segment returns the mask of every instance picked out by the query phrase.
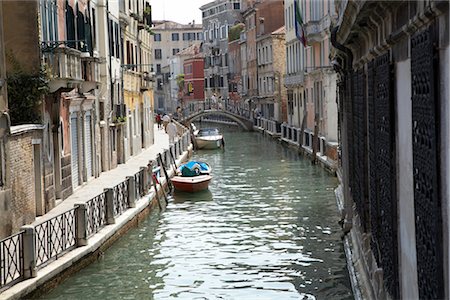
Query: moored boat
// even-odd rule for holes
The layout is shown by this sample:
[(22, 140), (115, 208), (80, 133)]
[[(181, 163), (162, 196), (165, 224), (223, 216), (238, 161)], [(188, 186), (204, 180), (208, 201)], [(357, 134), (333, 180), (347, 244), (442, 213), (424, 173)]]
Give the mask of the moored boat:
[(204, 162), (198, 161), (190, 161), (180, 166), (177, 170), (177, 176), (174, 176), (171, 180), (173, 185), (176, 190), (188, 192), (195, 192), (204, 190), (208, 189), (208, 185), (212, 178), (210, 175), (211, 169), (210, 165)]
[(197, 134), (195, 135), (195, 139), (197, 146), (198, 149), (215, 149), (223, 147), (224, 145), (223, 135), (221, 134), (217, 128), (204, 128), (199, 130)]
[(196, 176), (189, 177), (179, 176), (174, 176), (171, 180), (173, 185), (176, 190), (187, 192), (195, 192), (204, 190), (208, 189), (209, 184), (210, 180), (211, 182), (212, 176), (208, 175), (200, 175)]

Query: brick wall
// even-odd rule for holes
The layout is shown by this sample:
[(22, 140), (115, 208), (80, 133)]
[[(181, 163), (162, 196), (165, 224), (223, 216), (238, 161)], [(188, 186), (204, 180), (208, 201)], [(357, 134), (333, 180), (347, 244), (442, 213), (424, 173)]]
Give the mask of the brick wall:
[(71, 156), (72, 155), (68, 154), (61, 158), (61, 163), (62, 189), (62, 199), (65, 199), (69, 197), (72, 193), (72, 186), (71, 165)]
[[(38, 139), (42, 140), (42, 130), (30, 130), (12, 134), (10, 140), (10, 150), (9, 148), (11, 167), (11, 181), (12, 199), (10, 208), (12, 221), (12, 231), (15, 232), (23, 225), (31, 223), (35, 220), (36, 212), (35, 193), (34, 189), (35, 185), (34, 164), (33, 154), (34, 154), (32, 139)], [(42, 160), (42, 152), (41, 154), (41, 162)]]

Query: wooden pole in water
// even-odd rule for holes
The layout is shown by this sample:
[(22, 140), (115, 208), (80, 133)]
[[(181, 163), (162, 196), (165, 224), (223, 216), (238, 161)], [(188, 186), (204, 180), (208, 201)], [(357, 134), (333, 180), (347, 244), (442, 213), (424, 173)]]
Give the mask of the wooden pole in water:
[(157, 188), (157, 181), (156, 176), (152, 171), (152, 176), (151, 174), (152, 180), (152, 186), (154, 187), (155, 191), (158, 204), (160, 210), (162, 209), (161, 202), (160, 204), (160, 199)]
[[(164, 175), (166, 179), (170, 190), (174, 189), (173, 188), (172, 184), (169, 177), (162, 160), (161, 154), (160, 153), (158, 154), (158, 158), (161, 168), (163, 169)], [(168, 200), (164, 189), (160, 180), (161, 189), (162, 187), (164, 195), (165, 196), (166, 204), (168, 203)]]
[(172, 148), (170, 148), (169, 151), (170, 151), (170, 155), (172, 159), (174, 166), (174, 174), (176, 174), (177, 167), (175, 158), (174, 157), (172, 150)]

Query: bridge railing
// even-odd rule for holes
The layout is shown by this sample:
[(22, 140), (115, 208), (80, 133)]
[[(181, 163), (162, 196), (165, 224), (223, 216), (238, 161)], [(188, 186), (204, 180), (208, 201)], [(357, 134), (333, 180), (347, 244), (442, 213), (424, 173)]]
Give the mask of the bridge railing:
[(256, 120), (256, 125), (259, 129), (264, 131), (272, 135), (277, 136), (281, 135), (281, 123), (275, 120), (267, 119), (262, 117), (258, 117), (254, 120)]

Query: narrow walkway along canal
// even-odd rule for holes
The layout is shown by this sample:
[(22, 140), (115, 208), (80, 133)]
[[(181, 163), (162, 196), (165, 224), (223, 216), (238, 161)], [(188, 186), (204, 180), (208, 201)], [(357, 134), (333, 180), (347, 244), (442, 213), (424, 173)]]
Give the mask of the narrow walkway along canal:
[(165, 211), (152, 213), (147, 220), (118, 241), (96, 262), (69, 279), (42, 299), (170, 299), (174, 298), (191, 299), (353, 299), (338, 224), (338, 217), (333, 190), (338, 181), (323, 170), (272, 140), (258, 134), (229, 129), (225, 132), (226, 151), (200, 151), (194, 154), (194, 159), (208, 161), (213, 168), (213, 180), (208, 191), (192, 195), (175, 193)]

